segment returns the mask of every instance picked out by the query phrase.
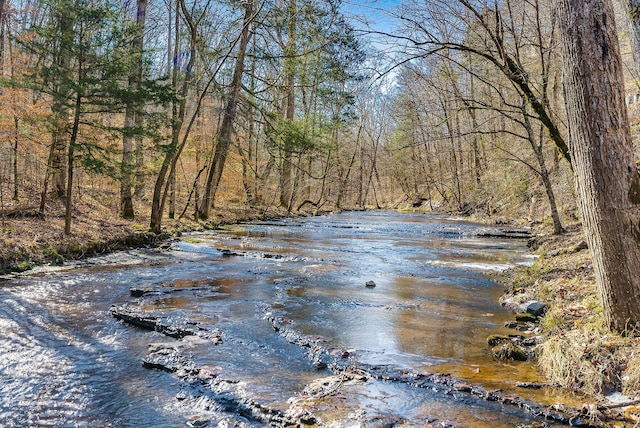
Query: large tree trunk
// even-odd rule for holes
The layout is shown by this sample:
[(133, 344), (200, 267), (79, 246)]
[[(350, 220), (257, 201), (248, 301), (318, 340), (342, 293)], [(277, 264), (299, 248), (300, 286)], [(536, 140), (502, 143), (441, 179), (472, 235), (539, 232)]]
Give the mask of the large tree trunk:
[(242, 78), (244, 71), (244, 62), (247, 46), (250, 39), (250, 26), (253, 19), (253, 1), (247, 1), (245, 4), (245, 11), (239, 48), (231, 84), (231, 92), (227, 101), (223, 119), (218, 136), (218, 142), (217, 142), (202, 201), (198, 209), (198, 217), (206, 220), (209, 216), (209, 211), (215, 199), (215, 195), (225, 166), (227, 154), (232, 142), (233, 126), (235, 121), (242, 83)]
[(588, 243), (592, 253), (596, 278), (606, 320), (611, 329), (621, 332), (640, 327), (640, 225), (638, 221), (640, 212), (640, 180), (632, 154), (632, 145), (625, 103), (622, 67), (612, 4), (610, 0), (556, 0), (562, 40), (565, 99), (568, 117), (571, 155), (575, 173), (578, 202)]

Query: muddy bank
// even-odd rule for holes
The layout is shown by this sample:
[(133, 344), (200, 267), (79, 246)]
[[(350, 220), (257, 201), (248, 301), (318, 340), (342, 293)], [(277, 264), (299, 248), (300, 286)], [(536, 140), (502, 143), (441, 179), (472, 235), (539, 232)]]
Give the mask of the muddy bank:
[(145, 220), (130, 221), (98, 214), (103, 210), (87, 212), (75, 218), (71, 236), (66, 236), (62, 233), (63, 219), (60, 215), (53, 213), (43, 215), (33, 209), (14, 210), (2, 219), (2, 232), (0, 236), (0, 275), (27, 271), (37, 266), (48, 265), (61, 265), (66, 262), (128, 249), (156, 247), (169, 238), (179, 236), (183, 233), (199, 230), (214, 229), (223, 225), (258, 220), (272, 220), (295, 215), (276, 208), (259, 210), (247, 208), (245, 209), (220, 209), (214, 212), (211, 219), (206, 222), (198, 222), (188, 219), (173, 220), (167, 219), (163, 234), (154, 234), (147, 231)]

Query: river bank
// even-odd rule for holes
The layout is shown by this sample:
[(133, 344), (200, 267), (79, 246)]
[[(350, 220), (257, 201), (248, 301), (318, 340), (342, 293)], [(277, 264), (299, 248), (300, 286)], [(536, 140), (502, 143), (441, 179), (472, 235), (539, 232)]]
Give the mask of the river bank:
[(34, 205), (19, 205), (0, 216), (0, 275), (10, 273), (26, 271), (34, 267), (48, 264), (59, 265), (65, 262), (125, 249), (157, 246), (166, 239), (177, 236), (184, 232), (216, 228), (222, 225), (254, 220), (281, 218), (292, 214), (277, 208), (222, 208), (214, 211), (209, 222), (198, 222), (188, 218), (166, 220), (163, 234), (148, 233), (148, 219), (143, 215), (133, 220), (126, 220), (118, 217), (106, 207), (92, 200), (86, 199), (76, 204), (71, 235), (64, 235), (64, 206), (60, 203), (53, 203), (48, 209), (46, 215), (41, 215)]
[(591, 257), (580, 225), (570, 226), (564, 235), (539, 235), (530, 241), (531, 250), (539, 257), (532, 266), (512, 269), (506, 273), (507, 290), (501, 301), (504, 307), (519, 313), (522, 303), (533, 300), (545, 302), (548, 309), (533, 330), (538, 337), (535, 354), (539, 369), (548, 380), (551, 386), (582, 394), (597, 403), (585, 409), (594, 420), (607, 419), (601, 412), (616, 409), (617, 416), (633, 426), (640, 420), (637, 415), (640, 392), (640, 338), (630, 335), (625, 337), (611, 332), (606, 328), (601, 306), (597, 292)]

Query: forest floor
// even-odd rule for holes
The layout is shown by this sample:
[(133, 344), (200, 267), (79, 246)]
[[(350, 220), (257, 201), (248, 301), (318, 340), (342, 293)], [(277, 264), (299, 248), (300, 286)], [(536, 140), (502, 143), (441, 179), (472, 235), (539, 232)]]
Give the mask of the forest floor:
[(75, 203), (70, 236), (64, 234), (64, 206), (61, 201), (49, 203), (45, 215), (40, 214), (37, 204), (22, 203), (0, 211), (0, 274), (25, 271), (35, 266), (47, 264), (60, 264), (67, 260), (74, 260), (122, 249), (154, 246), (172, 236), (178, 236), (183, 232), (215, 228), (220, 225), (267, 218), (278, 218), (288, 215), (285, 211), (274, 208), (265, 209), (237, 208), (214, 209), (210, 220), (205, 223), (192, 220), (186, 217), (178, 220), (166, 219), (163, 224), (165, 232), (159, 235), (148, 232), (148, 215), (143, 214), (133, 220), (126, 220), (118, 217), (113, 209), (100, 203), (96, 199), (85, 197)]

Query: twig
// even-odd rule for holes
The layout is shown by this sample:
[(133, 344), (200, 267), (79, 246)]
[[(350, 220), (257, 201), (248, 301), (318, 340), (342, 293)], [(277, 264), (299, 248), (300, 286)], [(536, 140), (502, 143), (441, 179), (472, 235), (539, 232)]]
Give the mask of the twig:
[(623, 403), (618, 403), (607, 405), (600, 405), (596, 408), (601, 411), (604, 410), (608, 410), (613, 409), (640, 404), (640, 399), (636, 400), (635, 400)]

